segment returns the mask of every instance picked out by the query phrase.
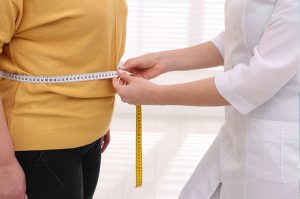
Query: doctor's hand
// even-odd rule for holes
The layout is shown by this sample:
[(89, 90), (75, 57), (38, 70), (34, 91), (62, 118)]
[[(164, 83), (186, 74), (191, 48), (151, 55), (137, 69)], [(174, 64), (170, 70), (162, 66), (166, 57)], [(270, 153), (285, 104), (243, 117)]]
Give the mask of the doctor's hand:
[(121, 69), (129, 72), (138, 77), (142, 77), (146, 79), (151, 79), (158, 76), (163, 73), (168, 72), (167, 67), (167, 61), (166, 59), (162, 59), (162, 53), (157, 52), (159, 53), (151, 53), (147, 54), (134, 58), (132, 58), (126, 61)]
[(151, 82), (150, 81), (140, 77), (130, 76), (127, 72), (120, 70), (118, 72), (120, 79), (116, 78), (113, 79), (113, 86), (117, 92), (120, 96), (122, 101), (129, 104), (139, 105), (144, 104), (157, 104), (158, 91), (161, 90), (159, 86)]

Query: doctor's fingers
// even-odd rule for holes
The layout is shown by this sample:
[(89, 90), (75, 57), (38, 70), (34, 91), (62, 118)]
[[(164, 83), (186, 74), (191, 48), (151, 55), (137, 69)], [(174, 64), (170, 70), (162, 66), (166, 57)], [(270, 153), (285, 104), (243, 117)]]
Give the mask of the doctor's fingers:
[(126, 85), (127, 83), (123, 80), (120, 78), (118, 78), (118, 83), (122, 85)]
[(133, 71), (134, 69), (136, 70), (140, 70), (147, 69), (153, 67), (156, 63), (158, 59), (159, 55), (158, 53), (149, 53), (147, 54), (133, 58), (129, 59), (130, 60), (125, 61), (124, 66), (125, 69), (126, 67), (126, 70)]
[(140, 56), (140, 57), (130, 59), (126, 61), (125, 62), (122, 68), (120, 69), (122, 69), (129, 72), (133, 73), (137, 70), (139, 69), (143, 69), (145, 68), (144, 64), (145, 65), (142, 58), (144, 56)]
[(129, 75), (126, 71), (120, 70), (118, 70), (118, 72), (119, 78), (128, 84), (132, 82), (130, 81), (133, 81), (135, 77)]
[(113, 86), (116, 91), (119, 95), (121, 97), (122, 101), (124, 101), (123, 99), (126, 94), (127, 90), (126, 92), (127, 83), (121, 79), (119, 78), (113, 78), (112, 83)]
[(113, 78), (112, 83), (113, 86), (116, 91), (118, 92), (121, 87), (121, 86), (125, 85), (129, 82), (131, 81), (130, 78), (130, 76), (121, 70), (118, 70), (118, 73), (119, 77), (117, 78)]
[(112, 84), (114, 88), (116, 91), (116, 92), (120, 92), (119, 91), (122, 85), (120, 82), (120, 79), (118, 78), (113, 78), (112, 80)]

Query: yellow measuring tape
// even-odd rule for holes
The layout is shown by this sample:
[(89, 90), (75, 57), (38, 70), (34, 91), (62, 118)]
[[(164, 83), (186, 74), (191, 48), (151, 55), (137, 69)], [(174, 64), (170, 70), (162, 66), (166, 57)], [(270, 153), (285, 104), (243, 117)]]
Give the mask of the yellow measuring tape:
[(136, 187), (141, 187), (142, 185), (142, 110), (141, 105), (137, 105), (136, 108)]

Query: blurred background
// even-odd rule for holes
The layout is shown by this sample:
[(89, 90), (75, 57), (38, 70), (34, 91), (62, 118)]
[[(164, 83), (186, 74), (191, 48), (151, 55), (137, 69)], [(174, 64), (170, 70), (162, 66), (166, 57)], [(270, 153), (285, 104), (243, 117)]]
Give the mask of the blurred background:
[[(99, 199), (177, 199), (182, 188), (216, 136), (224, 120), (223, 107), (216, 108), (173, 106), (143, 106), (143, 184), (142, 188), (135, 189), (135, 107), (122, 103), (118, 96), (111, 128), (111, 144), (103, 155), (99, 182), (94, 198)], [(224, 0), (127, 0), (129, 11), (128, 20), (127, 47), (123, 60), (140, 55), (145, 53), (186, 47), (210, 40), (224, 29)], [(181, 72), (172, 72), (161, 76), (153, 80), (156, 84), (171, 84), (191, 81), (215, 75), (223, 72), (221, 67), (212, 69)]]

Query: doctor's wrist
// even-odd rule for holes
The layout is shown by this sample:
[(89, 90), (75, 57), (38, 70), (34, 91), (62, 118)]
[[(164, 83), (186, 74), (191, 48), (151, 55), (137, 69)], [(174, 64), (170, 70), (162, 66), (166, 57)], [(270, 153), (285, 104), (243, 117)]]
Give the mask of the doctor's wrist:
[(166, 73), (171, 71), (175, 69), (173, 68), (172, 68), (174, 64), (172, 64), (172, 55), (171, 51), (160, 51), (162, 52), (153, 53), (152, 55), (155, 61), (155, 64), (160, 66), (160, 74)]
[(167, 89), (165, 85), (156, 85), (155, 88), (152, 93), (153, 93), (153, 104), (156, 105), (167, 105), (168, 103), (168, 99), (166, 99), (167, 93), (166, 95)]

